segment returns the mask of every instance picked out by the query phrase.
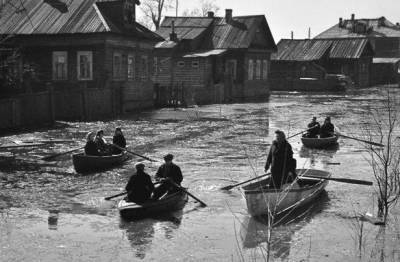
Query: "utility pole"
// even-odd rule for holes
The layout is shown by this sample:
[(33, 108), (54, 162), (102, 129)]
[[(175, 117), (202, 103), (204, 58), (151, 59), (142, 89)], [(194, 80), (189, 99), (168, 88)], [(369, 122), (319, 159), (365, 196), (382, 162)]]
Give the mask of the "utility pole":
[(311, 27), (309, 27), (308, 32), (308, 39), (311, 39)]
[(178, 1), (180, 0), (176, 0), (176, 17), (178, 17), (178, 3), (179, 5)]

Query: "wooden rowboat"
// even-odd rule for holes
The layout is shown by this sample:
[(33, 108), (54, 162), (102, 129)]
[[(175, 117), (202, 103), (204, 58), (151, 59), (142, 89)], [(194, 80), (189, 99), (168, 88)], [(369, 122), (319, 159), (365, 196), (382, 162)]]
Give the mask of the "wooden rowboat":
[(258, 182), (253, 183), (243, 187), (245, 195), (247, 207), (249, 214), (253, 216), (257, 216), (270, 214), (278, 215), (291, 209), (305, 205), (313, 201), (324, 189), (328, 183), (328, 180), (303, 177), (309, 175), (328, 178), (332, 175), (329, 172), (317, 170), (305, 169), (298, 169), (296, 171), (299, 178), (299, 181), (293, 185), (287, 184), (282, 187), (282, 189), (277, 189), (269, 188), (270, 177)]
[(186, 192), (180, 191), (169, 195), (166, 195), (156, 201), (150, 201), (144, 204), (140, 205), (132, 202), (128, 202), (125, 200), (121, 200), (118, 204), (118, 209), (122, 218), (127, 219), (138, 219), (142, 218), (149, 217), (183, 209), (188, 200), (188, 196)]
[(335, 135), (336, 136), (325, 138), (312, 138), (302, 137), (301, 139), (304, 146), (310, 148), (317, 148), (321, 149), (328, 148), (332, 146), (337, 145), (337, 142), (339, 137)]
[(85, 153), (75, 154), (72, 156), (73, 160), (73, 164), (76, 172), (81, 173), (88, 173), (101, 170), (105, 170), (115, 166), (121, 165), (124, 162), (130, 157), (125, 152), (117, 155), (105, 156), (90, 156), (83, 154)]

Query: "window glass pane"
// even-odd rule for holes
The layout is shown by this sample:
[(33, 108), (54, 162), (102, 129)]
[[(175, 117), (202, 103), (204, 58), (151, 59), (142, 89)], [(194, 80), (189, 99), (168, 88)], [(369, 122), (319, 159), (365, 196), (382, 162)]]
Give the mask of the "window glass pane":
[(252, 59), (250, 59), (249, 62), (248, 76), (248, 80), (253, 80), (254, 72), (254, 64)]
[(55, 51), (57, 52), (53, 52), (53, 79), (56, 80), (66, 80), (67, 78), (67, 52), (65, 51)]

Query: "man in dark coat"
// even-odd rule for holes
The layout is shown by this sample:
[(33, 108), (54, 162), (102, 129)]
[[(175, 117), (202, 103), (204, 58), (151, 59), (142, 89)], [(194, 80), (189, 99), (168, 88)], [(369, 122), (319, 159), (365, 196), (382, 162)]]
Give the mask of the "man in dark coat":
[(154, 186), (149, 175), (148, 174), (144, 172), (145, 165), (142, 163), (140, 163), (136, 165), (136, 174), (135, 174), (130, 178), (128, 183), (126, 186), (126, 190), (128, 193), (128, 200), (129, 202), (133, 202), (138, 204), (142, 204), (148, 200), (148, 198), (149, 200), (154, 189)]
[(161, 181), (161, 184), (154, 190), (153, 199), (158, 199), (166, 193), (172, 193), (177, 192), (178, 188), (169, 182), (171, 181), (178, 185), (180, 185), (183, 179), (182, 173), (180, 167), (172, 162), (174, 157), (171, 153), (163, 157), (165, 162), (162, 166), (160, 166), (156, 174), (156, 180)]
[(315, 117), (313, 117), (311, 122), (309, 123), (307, 127), (308, 127), (308, 131), (307, 132), (306, 137), (311, 138), (317, 138), (317, 137), (320, 132), (320, 126), (319, 122), (316, 121), (317, 118)]
[(323, 125), (321, 126), (320, 131), (320, 138), (326, 138), (334, 136), (334, 131), (335, 127), (334, 126), (331, 122), (331, 118), (330, 117), (326, 117), (326, 118)]
[[(113, 138), (113, 144), (116, 145), (121, 148), (125, 148), (126, 146), (126, 140), (122, 132), (121, 128), (116, 128), (115, 131)], [(122, 152), (123, 151), (116, 147), (113, 147), (113, 154), (121, 154)]]
[(281, 188), (282, 185), (286, 183), (292, 182), (296, 176), (295, 172), (296, 166), (296, 161), (293, 157), (293, 153), (291, 145), (287, 141), (284, 132), (278, 130), (274, 133), (276, 134), (276, 138), (273, 142), (270, 149), (265, 167), (265, 171), (266, 173), (271, 166), (271, 179), (270, 186), (277, 189)]

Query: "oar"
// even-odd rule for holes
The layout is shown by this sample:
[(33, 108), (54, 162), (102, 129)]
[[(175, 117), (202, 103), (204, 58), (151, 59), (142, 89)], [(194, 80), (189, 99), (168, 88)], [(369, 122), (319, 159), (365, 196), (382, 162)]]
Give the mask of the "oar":
[(155, 160), (150, 158), (136, 153), (129, 150), (125, 148), (123, 148), (115, 144), (113, 144), (111, 145), (122, 151), (125, 151), (136, 156), (138, 156), (151, 162), (159, 162)]
[(292, 138), (299, 135), (304, 133), (305, 132), (309, 131), (317, 127), (317, 125), (314, 126), (308, 129), (301, 132), (295, 134), (287, 138), (288, 139)]
[(355, 184), (364, 185), (369, 185), (369, 186), (373, 185), (373, 182), (369, 181), (361, 180), (350, 179), (344, 178), (323, 177), (310, 175), (305, 175), (298, 178), (311, 178), (328, 180), (345, 183)]
[(184, 188), (177, 184), (171, 180), (168, 181), (173, 185), (186, 193), (201, 204), (201, 206), (206, 207), (207, 205), (202, 201), (189, 192)]
[(349, 139), (355, 140), (357, 141), (366, 143), (372, 145), (382, 147), (384, 147), (384, 145), (379, 143), (369, 141), (356, 138), (344, 135), (337, 132), (336, 131), (336, 135)]
[(271, 175), (269, 174), (265, 174), (263, 175), (258, 177), (242, 182), (232, 185), (226, 186), (221, 188), (220, 190), (231, 190), (233, 188), (249, 182), (265, 177)]
[(106, 199), (107, 201), (120, 196), (126, 195), (128, 192), (123, 192), (109, 197), (105, 197), (105, 201)]
[(47, 161), (49, 161), (60, 156), (64, 155), (80, 150), (84, 148), (84, 145), (83, 147), (75, 148), (75, 149), (60, 153), (55, 154), (50, 156), (44, 157), (43, 156), (42, 160)]

